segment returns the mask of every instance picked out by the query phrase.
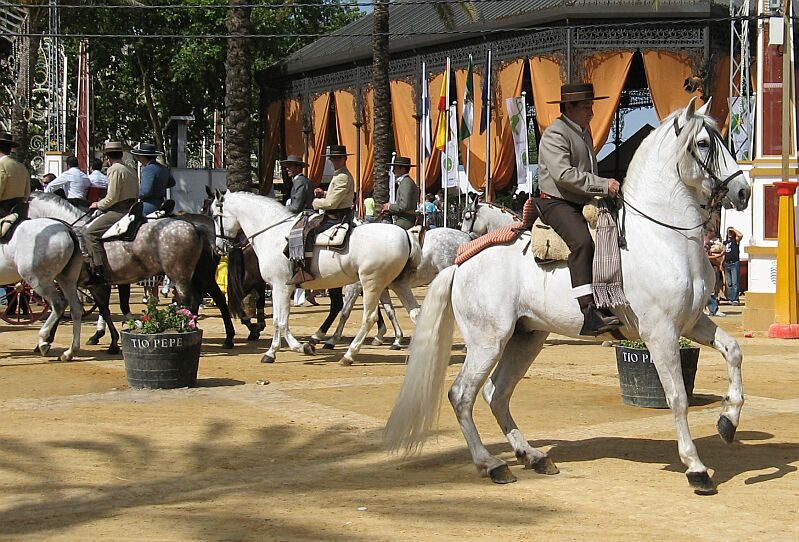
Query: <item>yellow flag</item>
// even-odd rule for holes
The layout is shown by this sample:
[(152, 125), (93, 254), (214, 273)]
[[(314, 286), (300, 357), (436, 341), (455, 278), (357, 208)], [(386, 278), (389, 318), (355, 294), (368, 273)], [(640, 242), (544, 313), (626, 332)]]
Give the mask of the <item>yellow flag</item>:
[(447, 91), (449, 83), (449, 74), (447, 69), (444, 74), (438, 106), (439, 114), (435, 142), (435, 147), (443, 151), (446, 146), (447, 114), (448, 105), (447, 102)]

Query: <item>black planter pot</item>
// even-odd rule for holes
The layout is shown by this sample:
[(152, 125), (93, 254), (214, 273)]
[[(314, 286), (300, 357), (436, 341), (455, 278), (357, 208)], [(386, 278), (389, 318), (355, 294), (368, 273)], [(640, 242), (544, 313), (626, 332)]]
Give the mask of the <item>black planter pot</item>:
[(183, 333), (171, 332), (155, 334), (141, 334), (122, 331), (122, 348), (128, 385), (133, 388), (168, 389), (194, 386), (196, 382), (202, 339), (202, 329)]
[[(616, 346), (616, 356), (622, 399), (625, 404), (653, 408), (668, 408), (663, 389), (656, 369), (648, 350), (621, 346)], [(692, 399), (699, 354), (699, 347), (680, 348), (680, 355), (683, 378), (689, 403)]]

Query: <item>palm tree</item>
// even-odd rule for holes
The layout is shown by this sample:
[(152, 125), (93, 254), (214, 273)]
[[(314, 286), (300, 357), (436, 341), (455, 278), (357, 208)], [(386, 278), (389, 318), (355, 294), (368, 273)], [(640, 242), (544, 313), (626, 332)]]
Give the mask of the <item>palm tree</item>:
[(252, 132), (251, 118), (252, 54), (248, 38), (243, 36), (251, 35), (251, 9), (249, 0), (230, 0), (226, 23), (227, 31), (229, 35), (227, 53), (225, 64), (226, 71), (225, 90), (225, 123), (227, 158), (227, 185), (230, 190), (247, 190), (251, 185), (251, 154)]

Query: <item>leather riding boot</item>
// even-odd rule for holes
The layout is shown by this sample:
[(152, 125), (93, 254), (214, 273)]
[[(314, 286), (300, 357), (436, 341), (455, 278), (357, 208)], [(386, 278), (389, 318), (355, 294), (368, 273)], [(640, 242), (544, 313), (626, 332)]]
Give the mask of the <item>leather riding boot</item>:
[(580, 334), (584, 336), (596, 336), (618, 328), (622, 325), (619, 319), (606, 311), (597, 308), (593, 300), (593, 295), (585, 295), (578, 298), (581, 310), (584, 315), (584, 322)]

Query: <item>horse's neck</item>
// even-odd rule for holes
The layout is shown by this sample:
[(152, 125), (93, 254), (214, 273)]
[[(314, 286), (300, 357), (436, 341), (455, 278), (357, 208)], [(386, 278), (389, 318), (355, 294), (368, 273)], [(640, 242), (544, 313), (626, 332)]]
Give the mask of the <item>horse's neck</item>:
[(79, 220), (86, 221), (80, 217), (84, 214), (75, 208), (71, 208), (41, 199), (36, 198), (31, 200), (29, 208), (29, 216), (33, 217), (48, 218), (54, 218), (72, 224)]
[[(229, 211), (237, 217), (240, 227), (245, 236), (250, 237), (280, 222), (284, 222), (286, 217), (278, 215), (273, 215), (268, 212), (256, 201), (249, 202), (241, 197), (226, 204), (230, 206)], [(268, 235), (269, 231), (280, 230), (279, 226), (263, 233), (263, 235)]]
[(485, 207), (487, 214), (487, 230), (492, 231), (513, 223), (513, 217), (509, 212), (504, 212), (499, 208), (487, 206)]

